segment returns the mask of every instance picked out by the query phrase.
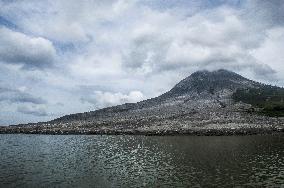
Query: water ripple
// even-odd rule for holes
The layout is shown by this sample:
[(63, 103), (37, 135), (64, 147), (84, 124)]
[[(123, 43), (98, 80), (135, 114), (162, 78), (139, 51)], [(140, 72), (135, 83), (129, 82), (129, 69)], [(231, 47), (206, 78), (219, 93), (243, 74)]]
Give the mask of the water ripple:
[(239, 187), (279, 187), (284, 184), (284, 140), (282, 135), (254, 136), (206, 137), (175, 136), (165, 137), (125, 136), (114, 136), (54, 135), (0, 135), (0, 187), (118, 187)]

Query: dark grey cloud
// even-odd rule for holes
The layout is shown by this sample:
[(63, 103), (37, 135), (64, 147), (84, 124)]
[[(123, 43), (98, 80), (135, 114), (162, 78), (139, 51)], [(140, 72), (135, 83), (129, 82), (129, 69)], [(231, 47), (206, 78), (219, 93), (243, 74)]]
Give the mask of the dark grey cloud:
[(172, 41), (169, 39), (162, 38), (159, 34), (155, 33), (151, 33), (151, 30), (148, 34), (147, 32), (141, 34), (140, 36), (136, 36), (133, 40), (131, 44), (130, 50), (124, 55), (123, 64), (124, 68), (139, 69), (146, 72), (150, 71), (151, 72), (155, 70), (153, 69), (159, 69), (160, 66), (163, 66), (164, 62), (165, 55)]
[(44, 108), (35, 106), (19, 106), (17, 109), (18, 112), (25, 114), (37, 116), (48, 116), (48, 114)]
[(247, 15), (255, 20), (259, 24), (264, 25), (268, 27), (275, 26), (284, 25), (284, 1), (282, 0), (251, 0), (247, 2), (246, 8), (245, 12), (246, 11), (245, 15)]
[(46, 102), (46, 101), (39, 97), (34, 97), (31, 95), (27, 93), (17, 93), (12, 97), (10, 99), (11, 102), (26, 103), (41, 104), (45, 104)]
[(34, 97), (34, 96), (30, 94), (16, 89), (6, 88), (0, 87), (0, 102), (2, 101), (6, 102), (15, 103), (24, 103), (41, 104), (47, 104), (47, 101), (43, 99), (40, 97)]
[(252, 64), (252, 70), (254, 70), (256, 77), (267, 80), (268, 81), (269, 81), (277, 79), (276, 76), (277, 71), (273, 69), (268, 65), (264, 64)]

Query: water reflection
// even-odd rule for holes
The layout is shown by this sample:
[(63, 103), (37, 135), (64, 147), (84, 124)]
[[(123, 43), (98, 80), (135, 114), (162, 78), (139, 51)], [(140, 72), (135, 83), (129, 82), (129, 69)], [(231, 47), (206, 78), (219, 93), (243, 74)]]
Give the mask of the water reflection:
[(279, 186), (284, 183), (284, 140), (282, 135), (266, 136), (207, 137), (174, 136), (164, 137), (124, 136), (87, 136), (61, 135), (57, 136), (47, 135), (0, 135), (0, 187), (36, 187), (44, 185), (51, 187), (130, 187), (168, 187), (172, 186), (179, 187), (201, 187), (216, 186), (220, 187), (255, 186), (261, 187), (268, 186)]

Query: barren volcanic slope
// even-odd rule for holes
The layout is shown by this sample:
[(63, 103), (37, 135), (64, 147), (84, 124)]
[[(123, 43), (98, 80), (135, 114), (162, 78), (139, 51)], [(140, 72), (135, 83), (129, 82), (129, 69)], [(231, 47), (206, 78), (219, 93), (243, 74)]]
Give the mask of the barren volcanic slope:
[(69, 115), (47, 122), (5, 127), (0, 129), (1, 133), (15, 133), (19, 132), (26, 133), (65, 134), (172, 134), (186, 134), (209, 135), (240, 134), (248, 134), (274, 132), (282, 132), (284, 127), (283, 108), (284, 88), (265, 85), (254, 81), (249, 80), (235, 73), (225, 70), (211, 71), (199, 71), (194, 73), (180, 82), (169, 91), (158, 97), (135, 103), (130, 103), (102, 109), (95, 111)]

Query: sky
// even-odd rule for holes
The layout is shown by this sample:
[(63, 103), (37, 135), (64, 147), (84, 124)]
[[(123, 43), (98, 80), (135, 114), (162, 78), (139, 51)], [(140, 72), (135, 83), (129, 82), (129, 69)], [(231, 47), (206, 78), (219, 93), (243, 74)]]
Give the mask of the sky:
[(172, 88), (177, 82), (198, 70), (215, 70), (221, 68), (231, 70), (251, 79), (273, 85), (284, 87), (284, 0), (278, 0), (269, 1), (263, 0), (115, 0), (56, 0), (0, 0), (0, 125), (6, 125), (50, 120), (68, 114), (95, 110), (101, 108), (129, 102), (135, 102), (158, 96)]

